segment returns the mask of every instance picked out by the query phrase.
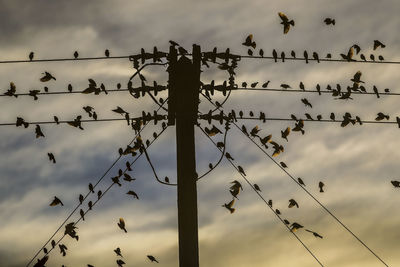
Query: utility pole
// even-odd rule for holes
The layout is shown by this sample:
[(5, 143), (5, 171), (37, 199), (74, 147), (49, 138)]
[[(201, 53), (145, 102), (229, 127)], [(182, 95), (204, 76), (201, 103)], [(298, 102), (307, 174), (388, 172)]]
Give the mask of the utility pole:
[(200, 82), (200, 70), (201, 54), (199, 46), (193, 45), (192, 61), (185, 56), (181, 56), (177, 61), (177, 50), (172, 46), (170, 47), (169, 60), (169, 106), (168, 122), (170, 126), (176, 122), (177, 162), (177, 193), (179, 243), (179, 267), (199, 267), (198, 234), (197, 195), (197, 181), (195, 151), (195, 144), (194, 127), (197, 122)]

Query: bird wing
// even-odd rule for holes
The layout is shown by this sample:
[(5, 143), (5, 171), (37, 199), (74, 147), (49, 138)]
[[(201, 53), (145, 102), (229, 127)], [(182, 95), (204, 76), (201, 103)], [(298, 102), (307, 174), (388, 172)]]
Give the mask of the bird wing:
[(288, 18), (284, 13), (280, 12), (278, 14), (281, 19), (283, 22), (287, 22), (288, 20)]

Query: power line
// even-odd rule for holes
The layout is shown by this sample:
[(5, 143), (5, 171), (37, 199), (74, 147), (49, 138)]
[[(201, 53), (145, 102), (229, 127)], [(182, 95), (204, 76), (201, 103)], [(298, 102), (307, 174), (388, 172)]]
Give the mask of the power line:
[(53, 62), (72, 61), (78, 61), (99, 60), (119, 59), (126, 59), (130, 57), (130, 55), (126, 55), (122, 56), (113, 56), (105, 57), (107, 56), (97, 57), (93, 57), (63, 58), (41, 59), (35, 59), (31, 60), (27, 59), (21, 60), (4, 60), (0, 61), (0, 64), (22, 63), (29, 63), (48, 62)]
[[(247, 135), (246, 135), (240, 127), (234, 122), (232, 122), (235, 126), (241, 132), (254, 144), (271, 160), (283, 171), (301, 188), (320, 205), (326, 212), (330, 215), (355, 238), (366, 248), (380, 261), (386, 266), (389, 266), (371, 249), (356, 235), (339, 219), (325, 206), (307, 190), (307, 189), (300, 185), (300, 183), (286, 170), (274, 159), (260, 146), (253, 140)], [(213, 102), (206, 97), (205, 97), (209, 102), (216, 106)]]
[[(84, 197), (81, 204), (80, 202), (67, 217), (52, 235), (48, 240), (38, 251), (30, 261), (27, 265), (27, 267), (28, 267), (41, 251), (53, 238), (60, 230), (63, 226), (76, 211), (82, 204), (90, 194), (91, 193), (90, 189), (89, 191)], [(103, 174), (97, 181), (92, 188), (95, 189), (96, 187), (104, 178), (115, 165), (121, 159), (122, 155), (120, 155)], [(128, 145), (131, 145), (144, 129), (149, 123), (151, 121), (147, 121), (144, 125), (138, 132)], [(159, 107), (157, 111), (161, 110), (160, 109)], [(160, 132), (163, 133), (164, 129)], [(153, 140), (150, 144), (154, 142)], [(166, 103), (167, 101), (163, 102)]]
[[(324, 266), (323, 265), (310, 249), (302, 241), (289, 227), (284, 221), (268, 203), (265, 199), (261, 194), (261, 193), (257, 191), (247, 178), (241, 173), (236, 165), (229, 159), (225, 157), (228, 161), (242, 177), (260, 198), (272, 211), (285, 226), (295, 237), (303, 246), (318, 263), (320, 266)], [(198, 125), (197, 125), (200, 129), (208, 138), (217, 148), (220, 152), (221, 150), (217, 145), (205, 131)]]
[[(83, 94), (84, 90), (79, 90), (81, 91), (70, 91), (72, 92), (67, 91), (63, 91), (47, 92), (39, 92), (36, 94), (34, 95), (64, 95), (79, 94)], [(30, 93), (17, 93), (19, 94), (14, 94), (11, 96), (4, 94), (0, 94), (0, 97), (4, 97), (21, 96), (31, 96)], [(108, 94), (108, 92), (125, 92), (130, 90), (126, 88), (122, 89), (122, 88), (120, 89), (112, 89), (106, 90)]]

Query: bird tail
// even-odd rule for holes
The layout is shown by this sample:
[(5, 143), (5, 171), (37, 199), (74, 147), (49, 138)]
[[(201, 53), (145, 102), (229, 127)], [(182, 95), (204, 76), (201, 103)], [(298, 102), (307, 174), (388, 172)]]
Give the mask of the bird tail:
[(332, 22), (333, 25), (335, 25), (335, 19), (333, 19)]
[(295, 26), (295, 24), (294, 20), (289, 21), (289, 24), (292, 24), (290, 25)]

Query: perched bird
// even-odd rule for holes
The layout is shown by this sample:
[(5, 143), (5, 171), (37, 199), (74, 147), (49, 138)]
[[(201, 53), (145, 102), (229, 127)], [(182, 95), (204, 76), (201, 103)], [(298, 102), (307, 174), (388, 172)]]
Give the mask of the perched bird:
[(305, 103), (306, 108), (308, 105), (311, 109), (312, 108), (312, 104), (307, 100), (309, 99), (303, 98), (301, 100), (304, 105)]
[(259, 50), (259, 54), (262, 58), (264, 56), (264, 52), (263, 49), (261, 49)]
[(80, 215), (83, 221), (85, 220), (84, 217), (85, 213), (84, 213), (83, 209), (80, 209)]
[(98, 199), (100, 199), (102, 195), (102, 191), (100, 189), (97, 193)]
[(64, 206), (61, 200), (55, 196), (54, 197), (54, 198), (52, 202), (51, 202), (49, 206), (56, 206), (60, 204), (62, 206)]
[(34, 57), (34, 52), (30, 52), (29, 57), (30, 61), (32, 61)]
[(249, 56), (253, 56), (253, 51), (250, 49), (249, 48), (247, 52)]
[(238, 171), (245, 176), (246, 176), (246, 175), (242, 167), (238, 165)]
[(318, 186), (319, 186), (320, 191), (319, 192), (323, 193), (324, 191), (323, 187), (325, 186), (323, 182), (321, 181), (320, 181)]
[(317, 233), (313, 231), (311, 231), (307, 229), (306, 230), (306, 231), (311, 233), (317, 238), (321, 238), (322, 240), (323, 237)]
[(290, 228), (291, 232), (294, 232), (301, 228), (302, 228), (304, 227), (296, 222), (295, 222), (291, 224), (291, 230)]
[(166, 175), (164, 179), (164, 180), (166, 183), (170, 183), (169, 179)]
[(94, 188), (92, 184), (90, 182), (88, 186), (88, 187), (90, 191), (90, 192), (94, 193)]
[(228, 160), (232, 160), (233, 162), (234, 158), (230, 155), (231, 154), (227, 152), (226, 151), (225, 156)]
[(45, 75), (41, 78), (40, 79), (41, 82), (47, 82), (51, 80), (51, 79), (55, 80), (57, 79), (48, 72), (44, 72), (43, 74)]
[(120, 259), (119, 259), (117, 260), (116, 261), (117, 265), (120, 267), (124, 266), (122, 265), (126, 263), (122, 260)]
[(250, 88), (255, 88), (257, 86), (258, 82), (255, 82), (250, 85), (252, 87)]
[(360, 56), (361, 60), (366, 61), (365, 55), (364, 54), (360, 54)]
[(286, 225), (289, 225), (291, 223), (286, 219), (283, 220)]
[(108, 49), (106, 49), (105, 52), (105, 56), (108, 57), (110, 56), (110, 53)]
[(303, 82), (300, 82), (299, 87), (301, 90), (305, 91), (305, 88)]
[(333, 113), (330, 114), (330, 119), (333, 121), (335, 121), (335, 114)]
[(354, 73), (353, 79), (352, 77), (351, 81), (358, 85), (360, 83), (364, 83), (364, 81), (361, 81), (361, 75), (362, 75), (361, 71), (357, 71), (355, 75)]
[(115, 250), (114, 248), (114, 252), (115, 252), (117, 256), (123, 257), (121, 253), (121, 250), (118, 246)]
[(298, 177), (297, 180), (298, 181), (300, 185), (305, 186), (306, 186), (303, 180), (301, 179), (303, 178)]
[(52, 161), (55, 165), (56, 161), (56, 160), (53, 153), (47, 153), (49, 160)]
[(294, 58), (296, 58), (296, 55), (295, 51), (292, 50), (291, 52), (291, 56)]
[(292, 87), (291, 86), (287, 84), (282, 84), (280, 85), (283, 89), (287, 89)]
[(59, 120), (57, 116), (55, 116), (53, 117), (55, 122), (57, 123), (55, 124), (59, 124)]
[(35, 101), (38, 100), (37, 94), (40, 93), (40, 90), (29, 90), (29, 95), (33, 97)]
[(357, 53), (358, 55), (361, 50), (360, 46), (356, 44), (354, 44), (353, 47), (356, 51), (356, 55)]
[(284, 13), (280, 12), (278, 14), (281, 19), (282, 20), (280, 24), (282, 24), (284, 26), (283, 33), (286, 34), (287, 34), (290, 28), (290, 25), (294, 26), (295, 24), (294, 20), (289, 20), (287, 16)]
[(288, 168), (288, 167), (284, 162), (280, 162), (280, 165), (284, 168)]
[(390, 116), (388, 115), (386, 115), (381, 112), (380, 112), (376, 115), (378, 116), (374, 119), (377, 121), (380, 121), (384, 119), (389, 120)]
[(335, 19), (329, 18), (325, 18), (324, 21), (326, 25), (335, 25)]
[(381, 55), (379, 55), (378, 58), (381, 62), (382, 61), (384, 60), (384, 57)]
[(304, 56), (304, 58), (306, 62), (307, 65), (308, 63), (308, 52), (305, 50), (303, 54)]
[(291, 208), (295, 206), (298, 208), (299, 208), (299, 206), (297, 202), (293, 199), (290, 199), (289, 202), (288, 208)]
[(390, 182), (392, 183), (392, 185), (396, 188), (400, 188), (400, 182), (395, 180), (394, 180)]
[(79, 55), (77, 51), (75, 51), (74, 54), (73, 54), (75, 59), (78, 58)]
[(222, 134), (222, 131), (218, 129), (214, 124), (213, 127), (210, 129), (209, 130), (206, 126), (205, 128), (205, 132), (209, 135), (208, 136), (212, 137), (210, 136), (214, 136), (218, 134)]
[(354, 49), (352, 45), (348, 51), (347, 55), (343, 54), (340, 54), (342, 58), (348, 61), (354, 61), (354, 59), (352, 59), (352, 58), (354, 54)]
[(273, 201), (270, 199), (268, 202), (268, 204), (271, 208), (273, 204)]
[(260, 187), (256, 184), (254, 184), (254, 187), (256, 190), (261, 192), (261, 191)]
[(120, 107), (118, 105), (117, 108), (111, 111), (121, 114), (126, 114), (127, 112)]
[(313, 52), (313, 59), (314, 59), (319, 63), (320, 63), (319, 56), (316, 52)]
[(92, 210), (93, 204), (91, 200), (90, 202), (89, 200), (88, 205), (89, 210)]
[(373, 89), (374, 93), (376, 94), (377, 98), (380, 98), (380, 96), (377, 88), (374, 84)]
[(84, 200), (84, 197), (81, 193), (79, 196), (79, 200), (80, 204), (82, 204)]
[(282, 62), (285, 62), (285, 54), (282, 50), (281, 54), (281, 58)]
[(69, 83), (67, 88), (69, 92), (72, 92), (73, 88), (71, 84), (70, 85)]
[(265, 82), (262, 86), (262, 88), (267, 88), (269, 83), (271, 82), (269, 81)]
[(381, 42), (378, 40), (374, 40), (373, 50), (375, 50), (380, 47), (383, 48), (384, 48), (387, 46), (385, 45)]
[(281, 213), (279, 209), (275, 209), (275, 213), (279, 215), (281, 215)]
[(126, 194), (130, 195), (139, 200), (139, 199), (138, 195), (133, 191), (131, 190), (126, 193)]
[(375, 56), (372, 54), (370, 54), (370, 59), (373, 61), (375, 61)]
[(274, 48), (272, 54), (275, 62), (277, 62), (277, 52)]
[(119, 219), (119, 223), (117, 223), (117, 224), (122, 231), (123, 229), (126, 234), (127, 232), (127, 231), (125, 227), (125, 222), (123, 218), (121, 218)]
[(256, 47), (256, 43), (257, 42), (253, 41), (253, 35), (252, 34), (248, 35), (244, 43), (241, 44), (245, 46), (252, 47), (254, 50)]
[(328, 59), (332, 58), (331, 52), (330, 54), (329, 52), (326, 56), (327, 59), (328, 57)]
[(234, 197), (232, 200), (233, 201), (228, 202), (230, 203), (226, 203), (223, 205), (221, 206), (224, 207), (229, 210), (231, 214), (234, 213), (235, 209), (236, 208), (231, 207), (234, 205), (235, 201)]
[(147, 258), (152, 262), (154, 262), (159, 263), (154, 256), (151, 255), (147, 255)]

